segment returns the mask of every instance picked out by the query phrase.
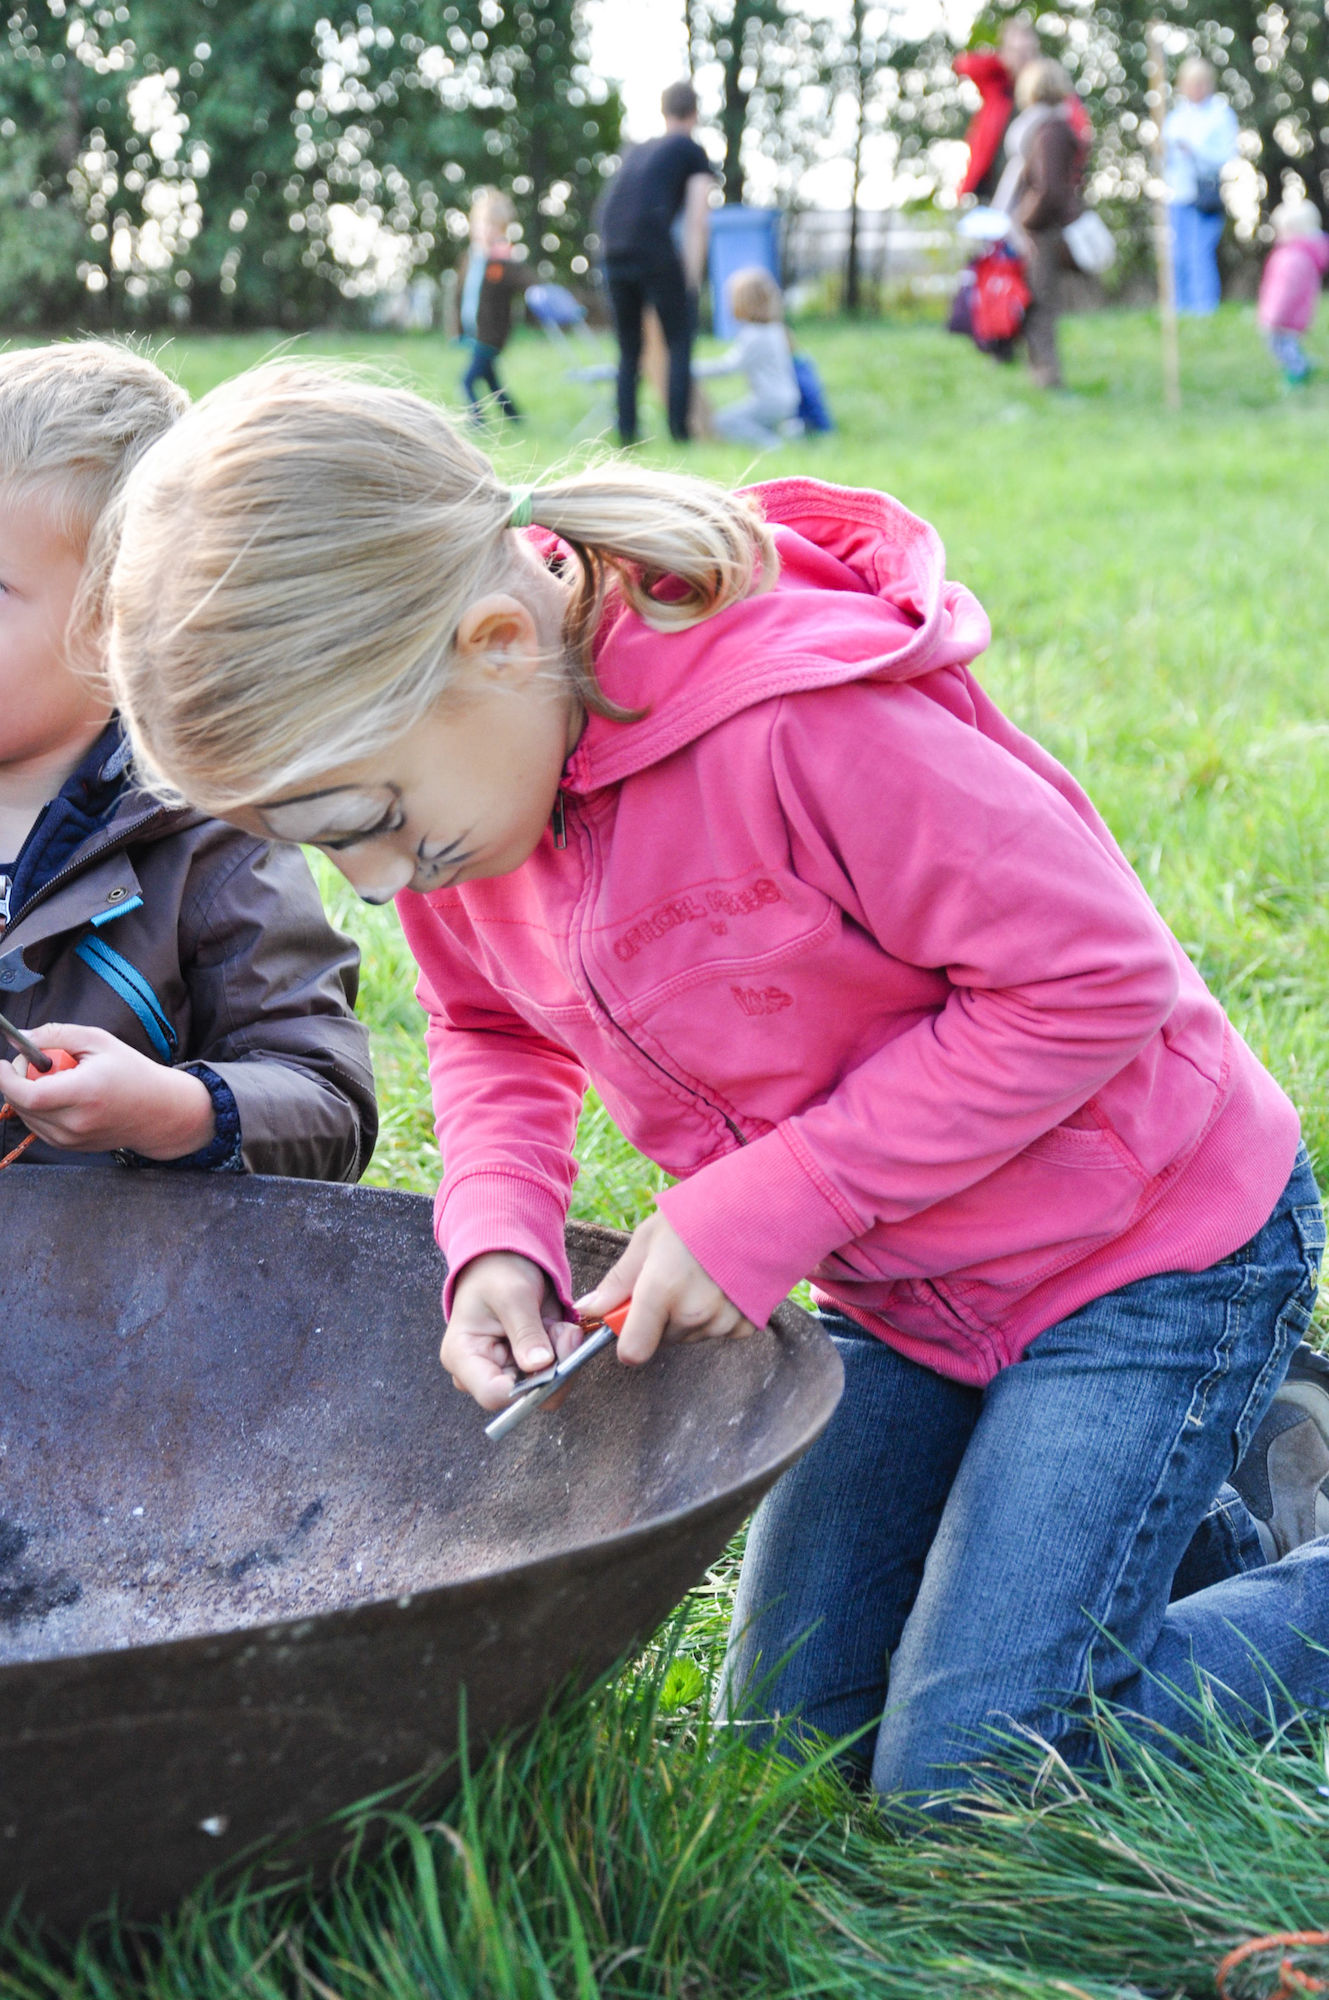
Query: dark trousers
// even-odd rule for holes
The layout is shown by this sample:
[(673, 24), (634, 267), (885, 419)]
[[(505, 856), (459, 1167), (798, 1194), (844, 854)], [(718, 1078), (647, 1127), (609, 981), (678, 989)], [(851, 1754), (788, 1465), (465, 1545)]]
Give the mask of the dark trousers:
[(481, 383), (486, 385), (505, 416), (515, 418), (519, 413), (510, 396), (502, 384), (497, 372), (498, 349), (475, 340), (471, 341), (472, 354), (463, 381), (463, 389), (470, 402), (473, 413), (483, 413), (483, 403), (477, 390)]
[(1027, 232), (1028, 249), (1027, 264), (1032, 299), (1024, 324), (1029, 360), (1035, 380), (1045, 387), (1060, 387), (1061, 379), (1057, 334), (1064, 253), (1064, 238), (1060, 228)]
[(672, 263), (648, 266), (634, 260), (614, 259), (606, 262), (605, 272), (620, 352), (618, 376), (618, 428), (624, 444), (635, 441), (637, 434), (637, 397), (642, 345), (642, 315), (646, 305), (655, 308), (669, 353), (668, 423), (671, 436), (678, 441), (688, 440), (688, 411), (691, 391), (692, 311), (681, 265), (676, 258)]

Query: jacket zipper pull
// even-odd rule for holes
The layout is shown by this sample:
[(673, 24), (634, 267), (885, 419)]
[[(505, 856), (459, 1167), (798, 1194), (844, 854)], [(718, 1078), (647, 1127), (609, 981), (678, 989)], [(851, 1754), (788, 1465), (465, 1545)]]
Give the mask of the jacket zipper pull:
[(556, 795), (551, 820), (551, 826), (554, 845), (557, 850), (565, 849), (567, 844), (565, 810), (563, 796), (561, 790)]

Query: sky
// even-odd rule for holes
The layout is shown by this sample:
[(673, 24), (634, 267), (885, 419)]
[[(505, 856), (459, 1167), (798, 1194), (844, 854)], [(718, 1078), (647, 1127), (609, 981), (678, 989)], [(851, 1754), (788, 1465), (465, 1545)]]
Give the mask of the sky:
[(659, 98), (664, 85), (686, 74), (686, 44), (682, 0), (675, 6), (668, 0), (590, 0), (587, 9), (592, 66), (600, 76), (620, 83), (625, 106), (625, 136), (635, 141), (651, 136), (660, 125)]

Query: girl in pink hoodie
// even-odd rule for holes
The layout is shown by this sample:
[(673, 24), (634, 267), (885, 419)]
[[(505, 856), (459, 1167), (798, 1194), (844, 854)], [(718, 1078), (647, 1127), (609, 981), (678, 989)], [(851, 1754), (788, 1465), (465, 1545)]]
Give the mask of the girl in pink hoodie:
[(1329, 261), (1329, 235), (1324, 232), (1319, 211), (1311, 201), (1304, 200), (1282, 203), (1272, 215), (1276, 241), (1262, 272), (1257, 314), (1269, 348), (1290, 387), (1299, 387), (1308, 380), (1313, 367), (1304, 350), (1301, 338), (1311, 327)]
[[(613, 465), (514, 492), (441, 414), (409, 394), (279, 363), (214, 393), (185, 417), (134, 474), (113, 582), (115, 691), (148, 772), (199, 807), (271, 836), (321, 845), (368, 901), (397, 900), (419, 966), (444, 1175), (435, 1213), (448, 1273), (443, 1365), (487, 1410), (502, 1407), (514, 1378), (576, 1345), (563, 1240), (578, 1112), (590, 1081), (633, 1143), (677, 1178), (584, 1308), (632, 1299), (618, 1355), (640, 1366), (662, 1338), (743, 1337), (808, 1275), (847, 1372), (838, 1416), (753, 1523), (727, 1671), (730, 1708), (761, 1702), (835, 1732), (874, 1724), (873, 1781), (884, 1790), (946, 1787), (992, 1726), (1034, 1731), (1086, 1759), (1088, 1691), (1183, 1737), (1203, 1726), (1186, 1690), (1261, 1722), (1323, 1689), (1322, 1657), (1302, 1635), (1329, 1637), (1329, 1544), (1282, 1551), (1314, 1529), (1329, 1449), (1300, 1403), (1244, 1479), (1258, 1519), (1225, 1483), (1268, 1411), (1309, 1315), (1324, 1231), (1293, 1108), (1222, 1015), (1078, 784), (995, 708), (971, 670), (990, 633), (971, 593), (946, 579), (937, 534), (887, 497), (790, 479), (735, 497), (690, 479)], [(1301, 1483), (1283, 1477), (1293, 1430)]]

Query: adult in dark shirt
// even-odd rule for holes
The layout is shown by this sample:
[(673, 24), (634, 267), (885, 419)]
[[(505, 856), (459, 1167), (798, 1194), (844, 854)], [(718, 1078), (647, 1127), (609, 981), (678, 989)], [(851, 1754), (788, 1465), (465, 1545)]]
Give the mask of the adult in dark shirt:
[[(653, 307), (669, 349), (668, 422), (672, 438), (687, 441), (696, 294), (704, 276), (708, 238), (708, 205), (714, 174), (707, 156), (692, 136), (698, 114), (697, 98), (690, 84), (677, 82), (662, 93), (665, 133), (632, 149), (621, 166), (603, 203), (600, 224), (605, 273), (619, 343), (618, 420), (622, 442), (633, 443), (637, 434), (637, 388), (641, 359), (643, 309)], [(683, 217), (683, 252), (681, 258), (671, 233), (681, 210)]]

